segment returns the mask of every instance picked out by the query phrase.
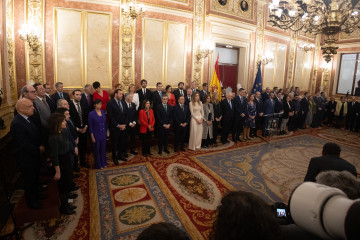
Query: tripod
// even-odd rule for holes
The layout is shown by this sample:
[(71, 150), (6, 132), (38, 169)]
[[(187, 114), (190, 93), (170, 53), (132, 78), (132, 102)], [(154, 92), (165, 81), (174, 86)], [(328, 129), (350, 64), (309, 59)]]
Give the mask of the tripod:
[[(271, 144), (272, 137), (277, 134), (279, 125), (279, 121), (282, 114), (283, 113), (276, 113), (272, 114), (264, 115), (265, 117), (265, 121), (266, 125), (265, 129), (266, 131), (269, 135), (269, 140), (268, 142), (265, 138), (264, 141), (265, 141), (269, 144)], [(270, 148), (270, 145), (269, 146)]]

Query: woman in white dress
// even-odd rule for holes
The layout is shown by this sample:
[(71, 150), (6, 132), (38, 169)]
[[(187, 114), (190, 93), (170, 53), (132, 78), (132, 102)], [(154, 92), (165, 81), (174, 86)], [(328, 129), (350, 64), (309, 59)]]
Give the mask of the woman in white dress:
[(189, 149), (192, 150), (200, 149), (202, 140), (203, 128), (202, 124), (203, 120), (204, 113), (203, 112), (203, 108), (202, 104), (200, 100), (200, 94), (196, 91), (192, 96), (191, 103), (189, 103), (190, 113), (191, 111), (190, 132), (189, 145)]
[(139, 104), (139, 97), (138, 93), (135, 92), (135, 86), (134, 84), (130, 84), (129, 87), (129, 93), (132, 94), (133, 94), (133, 101), (131, 102), (135, 103), (136, 107), (136, 110), (138, 110), (140, 102)]

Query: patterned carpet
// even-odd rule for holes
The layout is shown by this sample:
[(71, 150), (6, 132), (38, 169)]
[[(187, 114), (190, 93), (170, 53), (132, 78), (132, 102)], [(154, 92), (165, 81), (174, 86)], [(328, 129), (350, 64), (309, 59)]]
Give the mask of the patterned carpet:
[[(298, 131), (289, 136), (277, 136), (267, 142), (259, 138), (244, 142), (233, 144), (219, 145), (219, 147), (202, 150), (156, 155), (146, 158), (139, 156), (132, 156), (129, 161), (116, 166), (109, 162), (109, 167), (102, 170), (81, 170), (81, 177), (77, 181), (81, 189), (81, 194), (76, 203), (78, 207), (77, 214), (74, 216), (37, 223), (25, 232), (24, 239), (134, 239), (145, 228), (153, 223), (164, 221), (173, 223), (187, 232), (191, 239), (207, 239), (214, 219), (215, 209), (224, 193), (230, 190), (245, 190), (254, 192), (270, 203), (277, 201), (287, 201), (291, 191), (295, 186), (303, 181), (310, 158), (320, 155), (323, 144), (329, 141), (334, 141), (340, 144), (342, 149), (342, 157), (352, 163), (360, 172), (360, 157), (359, 134), (349, 132), (337, 129), (307, 129)], [(156, 147), (152, 147), (152, 152), (156, 153)]]

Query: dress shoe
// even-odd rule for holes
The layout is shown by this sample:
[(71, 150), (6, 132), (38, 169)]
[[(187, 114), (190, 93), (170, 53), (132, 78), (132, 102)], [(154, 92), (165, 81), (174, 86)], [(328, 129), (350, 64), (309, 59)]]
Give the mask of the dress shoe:
[(169, 149), (164, 149), (164, 152), (168, 154), (169, 154), (171, 153), (167, 150)]
[(235, 143), (239, 142), (235, 139), (233, 139), (231, 140)]
[(85, 168), (90, 168), (90, 166), (86, 163), (81, 163), (80, 165)]
[(174, 148), (174, 152), (177, 153), (178, 152), (178, 148)]
[(79, 190), (79, 186), (75, 185), (71, 190), (71, 191), (75, 191)]
[(41, 203), (37, 201), (30, 201), (32, 202), (27, 202), (27, 204), (28, 208), (35, 209), (42, 209), (42, 207), (43, 207)]
[(68, 204), (65, 206), (71, 210), (73, 210), (77, 209), (77, 206), (72, 205)]
[(154, 154), (151, 154), (150, 152), (146, 154), (149, 156), (152, 156)]
[(147, 157), (147, 154), (142, 154), (143, 157)]
[(119, 163), (117, 159), (113, 159), (113, 161), (115, 165), (119, 165)]
[(138, 152), (135, 150), (131, 150), (130, 153), (134, 155), (138, 155)]
[(180, 148), (181, 151), (185, 152), (187, 151), (183, 148)]
[(80, 176), (80, 174), (73, 174), (73, 178), (79, 178)]
[(128, 159), (124, 157), (126, 156), (120, 156), (118, 159), (122, 161), (125, 161), (126, 163), (127, 160)]
[(127, 158), (129, 157), (127, 153), (124, 153), (123, 157), (124, 155), (124, 158), (128, 159)]
[(47, 191), (47, 185), (43, 185), (38, 187), (39, 191), (39, 192), (43, 192)]
[(158, 151), (158, 154), (161, 155), (162, 155), (162, 151)]
[(74, 170), (73, 168), (74, 172), (79, 173), (80, 171), (80, 170), (79, 166), (74, 166)]
[(62, 213), (66, 215), (71, 215), (77, 213), (73, 210), (72, 210), (66, 206), (63, 207), (63, 205), (60, 209), (61, 213)]
[(78, 194), (74, 193), (69, 193), (68, 195), (67, 193), (67, 198), (70, 199), (76, 199), (78, 196)]

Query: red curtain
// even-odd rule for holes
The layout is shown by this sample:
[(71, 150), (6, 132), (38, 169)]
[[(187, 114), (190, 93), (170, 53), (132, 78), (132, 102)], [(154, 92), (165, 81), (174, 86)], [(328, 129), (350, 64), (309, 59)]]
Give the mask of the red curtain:
[(229, 87), (230, 86), (235, 93), (237, 92), (236, 85), (237, 85), (238, 71), (238, 65), (223, 65), (219, 64), (220, 80), (225, 88)]

